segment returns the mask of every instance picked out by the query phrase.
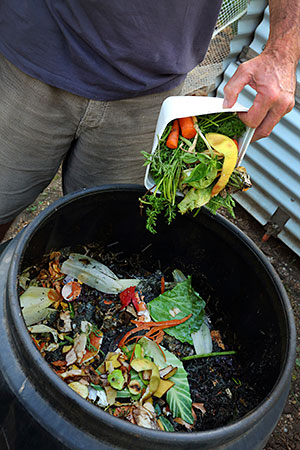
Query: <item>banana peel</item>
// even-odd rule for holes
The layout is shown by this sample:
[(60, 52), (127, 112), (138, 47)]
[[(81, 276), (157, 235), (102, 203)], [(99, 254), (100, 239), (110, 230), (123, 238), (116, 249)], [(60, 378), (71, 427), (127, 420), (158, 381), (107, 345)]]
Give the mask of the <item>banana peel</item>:
[(227, 136), (217, 133), (207, 133), (205, 136), (210, 146), (218, 153), (224, 156), (223, 167), (219, 179), (212, 189), (211, 196), (214, 197), (224, 188), (228, 182), (231, 175), (236, 165), (238, 156), (238, 148), (236, 144), (232, 139)]
[(150, 370), (151, 372), (150, 382), (149, 383), (144, 394), (143, 395), (141, 401), (145, 401), (153, 395), (157, 390), (159, 386), (160, 382), (160, 376), (158, 367), (151, 361), (144, 359), (136, 358), (131, 361), (131, 366), (135, 371), (140, 372), (147, 370)]

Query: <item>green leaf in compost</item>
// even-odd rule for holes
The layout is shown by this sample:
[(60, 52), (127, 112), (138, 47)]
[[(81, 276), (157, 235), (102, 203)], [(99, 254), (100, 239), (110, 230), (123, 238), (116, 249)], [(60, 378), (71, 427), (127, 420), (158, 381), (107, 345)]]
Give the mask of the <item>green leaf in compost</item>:
[(166, 395), (166, 399), (174, 418), (178, 417), (190, 424), (193, 424), (194, 420), (192, 413), (192, 400), (186, 371), (181, 361), (172, 353), (162, 347), (161, 348), (165, 356), (166, 360), (162, 357), (162, 353), (157, 348), (156, 344), (143, 336), (139, 342), (143, 347), (146, 355), (150, 356), (158, 367), (163, 368), (171, 365), (178, 368), (177, 373), (168, 379), (175, 384), (169, 389)]
[(171, 423), (165, 416), (161, 415), (160, 417), (159, 415), (159, 419), (163, 425), (164, 431), (172, 432), (176, 431)]
[(154, 321), (165, 321), (174, 319), (174, 311), (176, 315), (175, 319), (182, 319), (192, 313), (192, 317), (185, 322), (174, 327), (167, 328), (163, 331), (183, 342), (187, 342), (192, 345), (194, 343), (190, 334), (200, 329), (204, 319), (204, 314), (205, 302), (197, 292), (193, 288), (191, 284), (191, 279), (190, 275), (187, 279), (177, 284), (172, 290), (166, 291), (150, 302), (148, 304), (150, 314)]

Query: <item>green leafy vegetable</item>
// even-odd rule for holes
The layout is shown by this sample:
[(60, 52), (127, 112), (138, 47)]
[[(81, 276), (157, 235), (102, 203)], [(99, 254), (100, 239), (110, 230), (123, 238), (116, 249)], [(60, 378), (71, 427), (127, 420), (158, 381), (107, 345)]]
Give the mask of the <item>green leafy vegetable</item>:
[(157, 196), (149, 194), (140, 199), (141, 204), (146, 206), (147, 224), (147, 228), (151, 233), (155, 234), (156, 232), (157, 218), (158, 220), (159, 215), (163, 213), (169, 225), (176, 215), (176, 210), (177, 206), (171, 204), (161, 196)]
[(184, 170), (183, 175), (182, 183), (187, 184), (195, 188), (201, 189), (210, 186), (215, 179), (217, 175), (217, 171), (216, 164), (217, 160), (212, 158), (212, 164), (208, 165), (202, 163), (197, 165), (185, 179), (184, 175), (188, 173)]
[(178, 368), (177, 373), (168, 379), (176, 384), (167, 392), (166, 397), (167, 402), (174, 417), (179, 417), (189, 424), (193, 424), (194, 419), (192, 413), (192, 402), (189, 385), (186, 372), (182, 363), (175, 355), (161, 346), (166, 358), (166, 362), (158, 349), (155, 343), (146, 338), (142, 338), (139, 342), (143, 347), (146, 355), (150, 356), (158, 367), (163, 368), (171, 365)]
[(192, 211), (197, 208), (199, 208), (204, 205), (208, 204), (211, 198), (211, 192), (212, 188), (210, 187), (206, 187), (208, 188), (200, 189), (193, 189), (189, 190), (189, 191), (184, 198), (178, 205), (179, 211), (183, 214), (187, 212), (188, 211)]
[(214, 132), (218, 133), (223, 134), (233, 139), (239, 137), (244, 133), (246, 128), (244, 123), (239, 119), (236, 113), (226, 112), (227, 113), (221, 112), (220, 113), (210, 114), (198, 116), (198, 125), (201, 129), (201, 131), (206, 133), (210, 132)]
[(177, 284), (172, 290), (166, 291), (147, 304), (152, 318), (156, 321), (165, 321), (175, 319), (172, 315), (173, 311), (176, 311), (176, 319), (181, 319), (192, 313), (192, 317), (185, 322), (174, 327), (165, 329), (166, 333), (178, 339), (182, 342), (187, 342), (193, 346), (193, 341), (191, 335), (195, 331), (199, 330), (203, 322), (204, 316), (205, 301), (201, 297), (193, 288), (191, 284), (191, 278), (190, 275), (187, 279)]

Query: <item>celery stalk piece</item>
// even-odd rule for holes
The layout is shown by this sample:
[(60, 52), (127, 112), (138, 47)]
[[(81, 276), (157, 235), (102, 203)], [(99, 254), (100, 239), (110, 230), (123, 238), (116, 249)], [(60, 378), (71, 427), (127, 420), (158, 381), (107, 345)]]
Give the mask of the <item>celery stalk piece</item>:
[(111, 294), (117, 294), (123, 291), (128, 287), (135, 286), (139, 283), (139, 279), (120, 279), (106, 266), (92, 258), (87, 256), (75, 253), (71, 253), (69, 257), (62, 265), (61, 269), (62, 273), (66, 274), (75, 278), (91, 287), (92, 287), (104, 293)]
[(20, 297), (20, 303), (24, 319), (27, 326), (35, 324), (46, 318), (50, 311), (52, 311), (48, 308), (53, 302), (53, 300), (49, 299), (48, 295), (50, 291), (53, 291), (53, 289), (46, 288), (34, 286), (30, 286)]

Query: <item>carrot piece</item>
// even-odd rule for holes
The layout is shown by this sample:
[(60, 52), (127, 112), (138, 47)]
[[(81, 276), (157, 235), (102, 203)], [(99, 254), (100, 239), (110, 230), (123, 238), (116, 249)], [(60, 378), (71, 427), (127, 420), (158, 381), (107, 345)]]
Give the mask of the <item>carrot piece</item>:
[(51, 362), (52, 365), (59, 367), (65, 366), (66, 365), (66, 361), (60, 360), (55, 361)]
[(179, 123), (177, 119), (176, 118), (173, 122), (171, 130), (169, 134), (166, 142), (166, 146), (171, 149), (175, 149), (178, 147), (179, 131)]
[[(185, 322), (186, 321), (193, 315), (191, 314), (190, 314), (182, 319), (176, 319), (168, 321), (154, 322), (141, 322), (137, 320), (132, 320), (131, 322), (135, 324), (136, 326), (135, 330), (134, 328), (128, 331), (123, 337), (120, 341), (118, 347), (122, 347), (131, 335), (136, 333), (142, 330), (145, 330), (149, 328), (155, 328), (156, 330), (157, 331), (162, 330), (165, 328), (170, 328)], [(149, 330), (149, 332), (153, 330)], [(129, 338), (132, 339), (134, 338)]]
[(165, 279), (163, 275), (161, 278), (161, 293), (162, 295), (165, 291)]
[(113, 301), (111, 300), (104, 300), (103, 303), (107, 305), (109, 305), (113, 303)]
[(164, 333), (165, 334), (163, 330), (160, 330), (157, 336), (156, 337), (155, 342), (159, 345), (162, 341), (164, 337)]
[(153, 329), (146, 333), (145, 336), (157, 343), (159, 343), (161, 342), (163, 338), (165, 333), (164, 332), (160, 327), (153, 327)]
[(138, 292), (135, 292), (134, 297), (132, 300), (133, 305), (137, 313), (147, 311), (147, 307), (145, 302), (143, 300), (139, 294)]
[(196, 133), (197, 133), (195, 128), (194, 125), (192, 117), (185, 117), (179, 119), (179, 122), (181, 133), (182, 136), (188, 139), (195, 137)]
[(161, 326), (161, 328), (166, 328), (175, 326), (185, 322), (186, 321), (192, 316), (192, 313), (182, 319), (177, 319), (158, 322), (153, 322), (155, 321), (149, 322), (141, 322), (134, 320), (131, 321), (132, 323), (137, 324), (140, 326), (144, 325), (146, 327)]
[(161, 331), (161, 328), (157, 327), (154, 327), (148, 331), (145, 335), (145, 337), (151, 338), (152, 339), (156, 339), (156, 335)]
[(133, 336), (129, 338), (126, 340), (126, 344), (124, 345), (128, 345), (131, 341), (136, 341), (136, 342), (143, 337), (143, 335), (139, 335), (137, 336)]
[(125, 343), (132, 334), (134, 334), (139, 331), (143, 329), (145, 329), (145, 327), (137, 327), (128, 331), (123, 337), (120, 341), (118, 346), (121, 347), (123, 347)]

